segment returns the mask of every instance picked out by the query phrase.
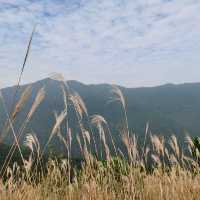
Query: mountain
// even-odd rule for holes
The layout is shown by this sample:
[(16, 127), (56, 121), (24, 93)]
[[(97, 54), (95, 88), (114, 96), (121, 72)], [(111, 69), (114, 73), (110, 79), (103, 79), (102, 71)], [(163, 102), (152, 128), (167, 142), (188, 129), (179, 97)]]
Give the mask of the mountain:
[[(125, 97), (127, 105), (127, 113), (130, 130), (138, 135), (144, 135), (146, 123), (149, 122), (151, 132), (158, 134), (162, 134), (168, 136), (175, 133), (179, 138), (183, 137), (184, 130), (186, 130), (193, 136), (198, 136), (200, 132), (200, 83), (188, 83), (178, 85), (170, 84), (154, 87), (130, 88), (120, 87)], [(49, 79), (45, 79), (32, 84), (32, 94), (27, 104), (24, 108), (23, 112), (20, 113), (16, 122), (15, 129), (18, 130), (20, 124), (24, 121), (25, 115), (30, 108), (39, 89), (45, 86), (46, 95), (45, 99), (37, 110), (27, 127), (26, 132), (33, 131), (37, 134), (42, 143), (47, 140), (55, 122), (54, 111), (61, 112), (64, 107), (63, 96), (59, 81)], [(117, 134), (118, 127), (123, 118), (123, 112), (118, 102), (108, 103), (113, 94), (111, 93), (112, 87), (107, 84), (92, 84), (88, 85), (75, 81), (68, 81), (68, 84), (71, 89), (79, 93), (86, 105), (89, 115), (98, 114), (104, 116), (107, 120), (114, 135)], [(15, 88), (16, 87), (2, 88), (2, 93), (4, 97), (8, 110), (10, 109)], [(5, 123), (5, 114), (1, 103), (0, 105), (0, 130), (2, 130)], [(72, 127), (76, 130), (75, 119), (72, 109), (71, 112), (70, 122)], [(18, 98), (27, 85), (23, 85), (20, 89), (19, 93), (16, 98)]]

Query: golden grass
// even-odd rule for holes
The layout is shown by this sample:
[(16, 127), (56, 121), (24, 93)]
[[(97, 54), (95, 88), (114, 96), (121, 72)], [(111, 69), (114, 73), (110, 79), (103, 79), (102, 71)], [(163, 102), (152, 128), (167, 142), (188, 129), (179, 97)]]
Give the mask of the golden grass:
[(175, 169), (170, 172), (170, 174), (164, 174), (158, 170), (154, 172), (154, 174), (149, 175), (136, 169), (131, 170), (128, 175), (121, 175), (117, 179), (109, 169), (102, 169), (100, 165), (94, 169), (89, 168), (84, 170), (82, 176), (77, 179), (72, 183), (68, 184), (61, 173), (56, 167), (50, 170), (48, 176), (42, 180), (42, 182), (37, 185), (33, 185), (23, 182), (18, 185), (12, 182), (8, 184), (6, 190), (4, 184), (1, 184), (1, 190), (0, 199), (31, 199), (35, 200), (44, 199), (54, 200), (61, 199), (100, 199), (98, 200), (107, 199), (140, 199), (149, 200), (176, 199), (178, 200), (199, 199), (200, 191), (200, 176), (191, 177), (193, 176), (184, 171)]
[[(121, 103), (124, 114), (124, 126), (120, 134), (121, 139), (126, 149), (126, 153), (117, 146), (109, 128), (109, 124), (104, 117), (97, 114), (90, 116), (84, 103), (80, 96), (75, 92), (70, 90), (62, 78), (60, 78), (65, 108), (60, 114), (55, 113), (55, 123), (45, 146), (42, 148), (35, 133), (26, 133), (24, 145), (30, 149), (30, 154), (28, 160), (22, 157), (24, 161), (22, 167), (16, 163), (12, 166), (8, 165), (14, 153), (13, 152), (23, 135), (26, 126), (45, 97), (45, 89), (40, 89), (31, 108), (28, 112), (25, 120), (22, 124), (16, 136), (11, 149), (1, 169), (0, 190), (0, 199), (5, 200), (12, 199), (16, 200), (27, 199), (39, 200), (46, 199), (52, 200), (63, 199), (95, 199), (99, 200), (108, 199), (142, 199), (146, 200), (177, 199), (177, 200), (200, 199), (200, 167), (197, 159), (191, 155), (189, 156), (180, 148), (179, 143), (173, 134), (168, 142), (164, 137), (159, 137), (150, 133), (148, 122), (144, 135), (144, 140), (143, 145), (139, 145), (136, 136), (130, 132), (128, 124), (126, 105), (125, 99), (120, 89), (115, 85), (113, 90), (114, 98)], [(47, 165), (42, 165), (42, 159), (46, 149), (51, 142), (53, 138), (57, 138), (66, 146), (67, 154), (64, 159), (49, 159)], [(72, 163), (71, 148), (72, 140), (77, 140), (78, 146), (84, 159), (80, 169), (76, 169)], [(79, 128), (79, 133), (75, 135), (70, 129), (68, 121), (70, 117), (68, 112), (69, 106), (73, 106), (75, 111)], [(20, 107), (17, 111), (15, 117), (17, 117), (18, 112), (22, 110), (23, 106), (29, 95), (29, 88), (23, 94), (16, 107)], [(192, 140), (187, 134), (186, 139), (188, 146), (188, 153), (192, 153), (193, 145)], [(61, 127), (63, 124), (67, 125), (67, 135), (63, 136), (61, 132)], [(87, 119), (89, 126), (85, 127), (82, 119)], [(98, 140), (94, 138), (94, 129), (99, 135)], [(96, 155), (92, 154), (91, 150), (92, 146), (95, 148)], [(9, 124), (13, 126), (14, 120)], [(107, 144), (109, 138), (111, 143)], [(101, 147), (97, 150), (97, 145)], [(109, 149), (114, 149), (114, 153)]]

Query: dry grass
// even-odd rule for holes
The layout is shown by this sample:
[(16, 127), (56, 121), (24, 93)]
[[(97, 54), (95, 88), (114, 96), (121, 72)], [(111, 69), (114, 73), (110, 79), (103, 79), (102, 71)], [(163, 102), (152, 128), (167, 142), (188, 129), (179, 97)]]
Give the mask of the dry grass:
[[(62, 78), (60, 78), (65, 108), (60, 114), (55, 113), (55, 124), (44, 147), (41, 147), (36, 133), (27, 133), (25, 138), (24, 145), (30, 149), (30, 154), (28, 159), (23, 158), (24, 161), (22, 167), (16, 163), (9, 167), (9, 162), (13, 155), (13, 152), (23, 135), (26, 126), (45, 97), (45, 92), (43, 87), (38, 93), (29, 112), (18, 133), (13, 132), (15, 135), (15, 140), (1, 170), (0, 195), (0, 199), (5, 200), (12, 199), (16, 200), (27, 199), (39, 200), (46, 199), (52, 200), (63, 199), (132, 199), (153, 199), (151, 200), (171, 199), (184, 200), (200, 198), (200, 167), (197, 159), (191, 156), (186, 155), (180, 147), (179, 143), (173, 134), (168, 142), (164, 137), (151, 134), (148, 123), (145, 131), (143, 145), (139, 145), (135, 135), (130, 133), (127, 116), (126, 103), (123, 94), (118, 87), (114, 86), (113, 92), (114, 96), (114, 100), (121, 102), (122, 107), (124, 114), (124, 126), (121, 132), (120, 136), (126, 150), (126, 153), (116, 145), (109, 128), (109, 124), (103, 116), (97, 115), (90, 116), (84, 103), (80, 96), (75, 92), (70, 90)], [(66, 148), (67, 155), (62, 160), (50, 159), (47, 165), (42, 165), (42, 159), (46, 149), (51, 142), (53, 138), (57, 138), (63, 143)], [(71, 162), (71, 150), (72, 140), (77, 140), (78, 146), (84, 159), (80, 169), (76, 169)], [(68, 121), (70, 117), (68, 112), (69, 106), (73, 106), (77, 119), (77, 123), (80, 129), (79, 133), (75, 135), (70, 129)], [(26, 89), (16, 106), (14, 113), (15, 119), (17, 115), (23, 108), (29, 94), (30, 89)], [(193, 146), (192, 140), (187, 134), (186, 139), (188, 146), (188, 153), (190, 153)], [(67, 128), (67, 137), (62, 135), (61, 127), (64, 123)], [(86, 129), (83, 119), (87, 119), (90, 124)], [(95, 139), (94, 132), (98, 133), (99, 140)], [(95, 148), (95, 155), (91, 152), (91, 147)], [(13, 126), (14, 120), (11, 119), (10, 126)], [(112, 142), (108, 145), (108, 139)], [(115, 150), (112, 153), (111, 148)]]
[(155, 200), (170, 199), (184, 200), (193, 199), (199, 199), (200, 191), (200, 177), (198, 176), (193, 177), (192, 175), (183, 170), (174, 169), (168, 174), (164, 174), (157, 169), (153, 174), (149, 175), (135, 168), (131, 170), (128, 175), (121, 175), (117, 178), (113, 175), (113, 171), (108, 168), (104, 168), (100, 165), (94, 169), (89, 168), (83, 170), (83, 174), (74, 180), (73, 183), (68, 184), (67, 180), (63, 176), (57, 166), (50, 170), (48, 176), (42, 180), (42, 182), (37, 185), (33, 185), (23, 182), (18, 185), (11, 180), (6, 189), (4, 184), (1, 184), (1, 199), (31, 199), (35, 200), (44, 199), (94, 199), (149, 199)]

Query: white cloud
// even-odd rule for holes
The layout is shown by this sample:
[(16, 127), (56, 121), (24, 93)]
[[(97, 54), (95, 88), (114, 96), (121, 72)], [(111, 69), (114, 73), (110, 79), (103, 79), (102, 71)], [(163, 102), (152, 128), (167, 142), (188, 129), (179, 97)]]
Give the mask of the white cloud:
[[(1, 81), (5, 84), (12, 84), (16, 79), (20, 64), (22, 63), (23, 57), (30, 33), (34, 24), (38, 24), (30, 57), (24, 77), (26, 82), (42, 78), (54, 71), (61, 72), (69, 79), (75, 79), (86, 82), (117, 82), (121, 84), (131, 86), (160, 84), (166, 82), (198, 81), (196, 74), (200, 72), (199, 66), (200, 60), (198, 54), (200, 50), (200, 17), (199, 13), (200, 7), (200, 2), (195, 0), (137, 0), (133, 1), (127, 0), (95, 0), (91, 1), (87, 0), (43, 0), (0, 0), (0, 56), (1, 60), (0, 65)], [(194, 70), (191, 74), (189, 69)], [(181, 70), (181, 78), (179, 73)]]

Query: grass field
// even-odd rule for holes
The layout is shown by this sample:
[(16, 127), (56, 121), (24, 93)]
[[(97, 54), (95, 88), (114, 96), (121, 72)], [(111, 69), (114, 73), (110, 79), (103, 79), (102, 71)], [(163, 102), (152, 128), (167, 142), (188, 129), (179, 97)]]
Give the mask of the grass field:
[[(35, 200), (46, 199), (154, 199), (177, 199), (184, 200), (200, 198), (200, 190), (199, 139), (195, 141), (187, 135), (185, 136), (185, 142), (187, 149), (182, 149), (174, 134), (168, 141), (164, 137), (152, 134), (147, 123), (143, 144), (138, 144), (136, 136), (130, 132), (127, 116), (126, 103), (124, 96), (117, 86), (113, 86), (111, 103), (118, 101), (124, 114), (123, 123), (123, 127), (120, 131), (121, 140), (125, 148), (125, 152), (120, 149), (116, 146), (109, 129), (109, 125), (103, 116), (97, 115), (89, 116), (87, 109), (82, 99), (75, 91), (71, 91), (62, 77), (53, 77), (59, 81), (63, 92), (63, 100), (65, 104), (64, 110), (59, 113), (55, 113), (55, 123), (49, 138), (44, 146), (40, 146), (40, 142), (35, 133), (31, 133), (27, 134), (24, 130), (41, 103), (45, 97), (45, 89), (43, 88), (39, 91), (18, 133), (14, 131), (14, 124), (18, 115), (23, 109), (30, 95), (30, 87), (26, 88), (16, 104), (14, 104), (12, 112), (8, 112), (2, 94), (1, 99), (7, 119), (4, 127), (1, 133), (1, 143), (9, 132), (13, 135), (14, 140), (1, 167), (0, 199), (31, 199)], [(53, 138), (56, 138), (62, 142), (66, 149), (66, 154), (63, 158), (49, 157), (48, 161), (44, 163), (43, 158), (47, 149)], [(78, 168), (72, 165), (72, 161), (71, 150), (72, 140), (76, 140), (82, 156), (83, 160)], [(76, 114), (77, 122), (80, 131), (74, 137), (68, 123), (69, 118), (68, 113), (69, 106), (73, 106)], [(90, 121), (91, 127), (94, 127), (100, 139), (96, 141), (92, 129), (85, 129), (83, 121), (84, 116)], [(16, 162), (10, 165), (12, 158), (16, 149), (19, 153), (20, 159), (20, 164)], [(24, 137), (23, 145), (29, 150), (28, 157), (24, 155), (21, 144)], [(65, 136), (61, 133), (61, 127), (64, 122), (67, 128), (67, 132)], [(91, 146), (93, 147), (95, 153), (91, 153)], [(112, 141), (108, 144), (107, 140)]]

